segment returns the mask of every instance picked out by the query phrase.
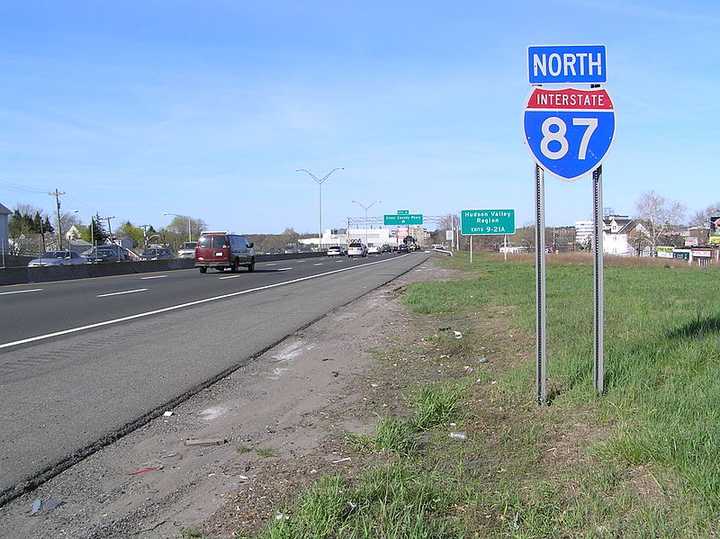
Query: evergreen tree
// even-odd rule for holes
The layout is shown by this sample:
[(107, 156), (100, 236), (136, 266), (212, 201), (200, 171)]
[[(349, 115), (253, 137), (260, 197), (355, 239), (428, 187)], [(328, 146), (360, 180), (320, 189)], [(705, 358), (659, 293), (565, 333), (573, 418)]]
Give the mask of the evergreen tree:
[(34, 221), (32, 216), (28, 214), (25, 214), (21, 217), (23, 218), (26, 229), (31, 233), (35, 233), (34, 226)]
[(42, 222), (41, 217), (39, 211), (36, 211), (33, 221), (33, 232), (36, 233), (41, 233), (42, 229)]
[(92, 216), (92, 227), (93, 243), (100, 245), (105, 244), (109, 236), (103, 225), (101, 220), (96, 216)]
[(43, 225), (43, 232), (52, 234), (55, 230), (50, 221), (48, 216), (46, 216)]

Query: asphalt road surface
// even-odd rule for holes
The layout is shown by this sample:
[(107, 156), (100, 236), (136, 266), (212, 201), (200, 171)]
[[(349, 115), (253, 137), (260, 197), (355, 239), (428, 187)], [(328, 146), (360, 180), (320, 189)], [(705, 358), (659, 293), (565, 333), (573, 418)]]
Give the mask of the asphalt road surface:
[(0, 287), (0, 485), (0, 495), (59, 464), (128, 427), (148, 413), (200, 387), (204, 383), (248, 361), (253, 356), (326, 313), (395, 278), (427, 258), (423, 253), (388, 255), (358, 259), (315, 258), (258, 263), (255, 272), (222, 273), (188, 270)]

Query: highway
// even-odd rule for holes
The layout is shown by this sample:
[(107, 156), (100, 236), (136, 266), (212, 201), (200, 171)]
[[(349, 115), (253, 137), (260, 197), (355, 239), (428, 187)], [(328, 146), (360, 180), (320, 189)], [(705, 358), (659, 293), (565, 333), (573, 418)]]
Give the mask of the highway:
[(255, 272), (222, 273), (187, 270), (0, 287), (0, 499), (19, 484), (42, 473), (51, 474), (104, 442), (142, 423), (143, 418), (243, 364), (257, 354), (326, 313), (395, 278), (426, 259), (425, 253), (406, 255), (387, 255), (357, 259), (323, 257), (258, 263)]

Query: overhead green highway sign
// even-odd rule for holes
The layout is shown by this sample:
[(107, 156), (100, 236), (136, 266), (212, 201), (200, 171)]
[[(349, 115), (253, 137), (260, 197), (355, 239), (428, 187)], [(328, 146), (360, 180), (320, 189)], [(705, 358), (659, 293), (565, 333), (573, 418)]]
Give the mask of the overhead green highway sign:
[(466, 235), (502, 235), (515, 233), (515, 213), (513, 209), (487, 209), (485, 210), (463, 210), (461, 213), (461, 234)]
[(419, 225), (423, 224), (423, 214), (384, 214), (384, 225), (389, 226), (396, 226)]

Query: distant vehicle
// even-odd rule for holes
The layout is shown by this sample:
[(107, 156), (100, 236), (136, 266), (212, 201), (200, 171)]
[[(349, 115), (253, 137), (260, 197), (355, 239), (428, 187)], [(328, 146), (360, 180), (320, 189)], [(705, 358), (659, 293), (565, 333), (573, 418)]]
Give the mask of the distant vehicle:
[(220, 271), (230, 268), (232, 272), (236, 272), (240, 266), (245, 266), (251, 273), (255, 268), (255, 258), (254, 243), (243, 236), (225, 232), (208, 232), (201, 233), (195, 253), (195, 267), (198, 267), (201, 273), (206, 273), (208, 268), (212, 267)]
[(193, 259), (195, 256), (195, 250), (197, 246), (197, 242), (185, 242), (179, 250), (177, 254), (178, 258), (186, 258)]
[(72, 251), (54, 251), (43, 253), (40, 257), (32, 260), (28, 263), (28, 267), (45, 267), (54, 266), (77, 265), (88, 263), (86, 259), (76, 252)]
[(332, 246), (328, 248), (327, 252), (327, 256), (341, 256), (345, 254), (343, 248), (340, 246)]
[(378, 246), (374, 244), (368, 244), (367, 249), (367, 253), (370, 254), (380, 254), (382, 249)]
[(127, 250), (120, 246), (112, 244), (108, 244), (106, 245), (100, 245), (85, 252), (84, 255), (87, 259), (88, 263), (101, 263), (126, 262), (131, 260), (131, 256)]
[(407, 244), (403, 243), (398, 246), (398, 252), (401, 253), (407, 253), (409, 252), (409, 248)]
[(367, 256), (367, 247), (363, 243), (359, 242), (351, 242), (348, 247), (347, 256), (350, 257), (363, 257)]
[(388, 244), (383, 244), (381, 251), (383, 253), (388, 253), (392, 252), (392, 247)]
[(171, 259), (175, 258), (175, 257), (171, 250), (167, 248), (148, 248), (143, 251), (141, 255), (141, 260), (156, 260)]

